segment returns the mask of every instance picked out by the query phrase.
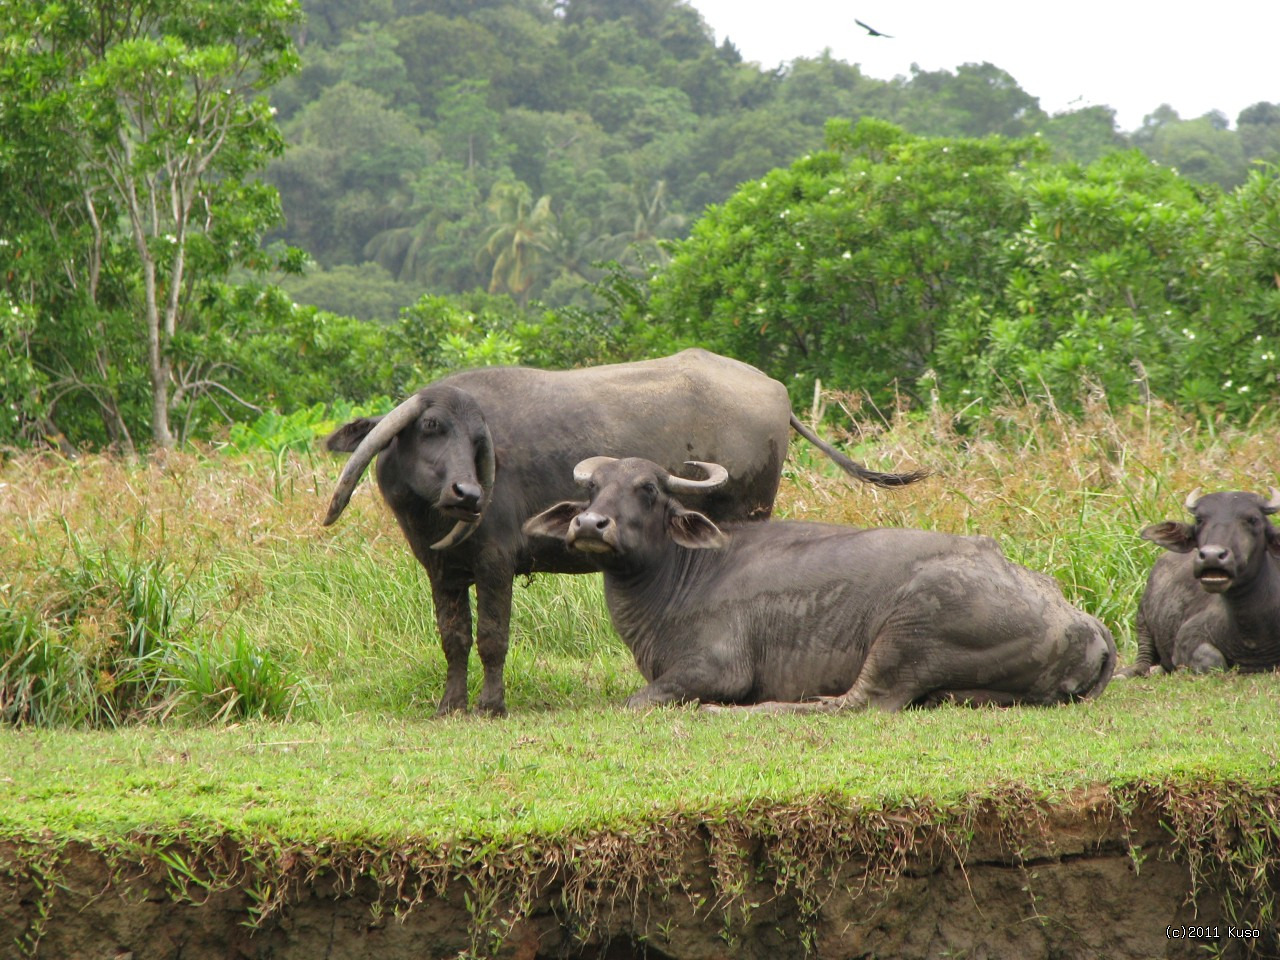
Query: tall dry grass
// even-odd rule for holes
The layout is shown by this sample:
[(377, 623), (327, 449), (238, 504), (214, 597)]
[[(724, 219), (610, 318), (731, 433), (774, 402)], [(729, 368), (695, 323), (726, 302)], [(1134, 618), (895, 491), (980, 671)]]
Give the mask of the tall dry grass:
[[(113, 723), (146, 717), (235, 717), (258, 714), (421, 716), (431, 711), (444, 681), (426, 581), (371, 484), (362, 484), (341, 521), (330, 529), (319, 525), (342, 460), (318, 454), (256, 455), (193, 448), (132, 464), (102, 455), (68, 461), (51, 454), (13, 455), (0, 464), (0, 715), (17, 722)], [(1179, 515), (1188, 490), (1279, 487), (1275, 415), (1263, 412), (1249, 425), (1233, 426), (1155, 406), (1113, 412), (1100, 400), (1075, 419), (1047, 404), (1012, 404), (978, 420), (934, 407), (924, 415), (882, 415), (835, 394), (857, 425), (838, 439), (859, 459), (884, 468), (928, 467), (934, 476), (911, 487), (887, 490), (846, 482), (825, 458), (803, 443), (794, 444), (777, 508), (780, 516), (866, 526), (907, 526), (995, 536), (1012, 559), (1057, 576), (1069, 597), (1113, 628), (1125, 659), (1132, 657), (1132, 614), (1156, 549), (1136, 536), (1144, 524)], [(507, 696), (513, 707), (532, 709), (615, 701), (639, 683), (628, 655), (607, 624), (598, 578), (545, 576), (517, 590)]]

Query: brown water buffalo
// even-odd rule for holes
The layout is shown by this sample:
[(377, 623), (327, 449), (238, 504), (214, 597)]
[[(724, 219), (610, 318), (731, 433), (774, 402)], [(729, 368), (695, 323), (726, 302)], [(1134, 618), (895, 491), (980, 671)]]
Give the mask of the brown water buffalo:
[(884, 487), (914, 482), (924, 473), (881, 473), (864, 468), (820, 440), (793, 417), (784, 385), (746, 364), (695, 348), (661, 359), (556, 372), (517, 367), (494, 367), (456, 373), (418, 391), (385, 416), (355, 420), (339, 428), (327, 440), (328, 449), (352, 454), (339, 480), (324, 524), (331, 524), (342, 514), (358, 481), (376, 455), (378, 486), (429, 579), (448, 674), (439, 713), (465, 709), (472, 626), (469, 586), (476, 585), (478, 621), (475, 638), (485, 675), (477, 708), (497, 715), (505, 712), (503, 669), (507, 650), (513, 577), (535, 571), (582, 573), (594, 569), (583, 555), (547, 538), (531, 542), (521, 530), (526, 518), (573, 493), (572, 466), (591, 453), (644, 456), (674, 470), (686, 459), (718, 459), (734, 471), (734, 480), (700, 498), (698, 507), (722, 522), (763, 518), (771, 512), (792, 427), (855, 477)]
[(1004, 704), (1050, 704), (1094, 697), (1108, 684), (1117, 652), (1107, 627), (1067, 603), (1054, 579), (1007, 561), (994, 540), (909, 529), (861, 529), (805, 522), (717, 523), (677, 501), (731, 483), (731, 473), (718, 464), (694, 464), (709, 475), (702, 481), (684, 479), (645, 459), (596, 457), (580, 463), (574, 472), (588, 498), (556, 505), (526, 522), (526, 533), (555, 539), (593, 561), (604, 573), (606, 598), (613, 623), (649, 684), (629, 699), (632, 706), (692, 701), (791, 710), (879, 707), (888, 710), (949, 700)]
[(1139, 534), (1169, 551), (1155, 562), (1139, 605), (1137, 624), (1139, 652), (1135, 663), (1121, 672), (1126, 677), (1187, 667), (1198, 673), (1233, 667), (1246, 671), (1270, 670), (1280, 666), (1280, 531), (1268, 519), (1280, 509), (1280, 491), (1271, 487), (1269, 500), (1250, 492), (1223, 492), (1200, 496), (1198, 489), (1187, 498), (1185, 507), (1194, 517), (1194, 524), (1170, 520), (1145, 527)]

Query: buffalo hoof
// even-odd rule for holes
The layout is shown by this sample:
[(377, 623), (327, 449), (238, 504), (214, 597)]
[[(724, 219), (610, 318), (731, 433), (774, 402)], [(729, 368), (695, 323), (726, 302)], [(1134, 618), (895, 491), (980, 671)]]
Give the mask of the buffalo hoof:
[(1134, 665), (1115, 671), (1113, 679), (1120, 680), (1148, 676), (1152, 672), (1152, 668), (1139, 665)]
[(479, 700), (476, 705), (476, 713), (484, 716), (498, 718), (506, 717), (509, 714), (504, 702), (488, 703)]
[(465, 700), (459, 701), (447, 699), (441, 701), (435, 712), (435, 716), (439, 718), (466, 713), (468, 708)]

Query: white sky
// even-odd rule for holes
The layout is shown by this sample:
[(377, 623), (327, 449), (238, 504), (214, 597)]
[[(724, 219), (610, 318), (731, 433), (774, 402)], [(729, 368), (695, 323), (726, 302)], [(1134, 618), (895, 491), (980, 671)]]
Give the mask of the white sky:
[[(745, 58), (770, 69), (795, 58), (817, 56), (828, 46), (835, 58), (860, 65), (864, 75), (880, 79), (909, 75), (912, 62), (927, 70), (954, 69), (962, 63), (989, 61), (1009, 73), (1049, 114), (1099, 103), (1116, 108), (1118, 127), (1129, 132), (1141, 125), (1144, 116), (1166, 101), (1186, 120), (1219, 109), (1234, 126), (1239, 110), (1259, 101), (1280, 102), (1280, 0), (1222, 0), (1216, 3), (1154, 2), (1147, 0), (1075, 0), (1071, 3), (1017, 0), (689, 0), (721, 41), (727, 36)], [(855, 17), (894, 38), (872, 37), (854, 23)]]

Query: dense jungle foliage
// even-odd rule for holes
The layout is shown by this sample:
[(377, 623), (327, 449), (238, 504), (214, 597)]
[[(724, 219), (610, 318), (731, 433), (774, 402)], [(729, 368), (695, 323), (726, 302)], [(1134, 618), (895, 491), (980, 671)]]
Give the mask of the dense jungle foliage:
[(243, 444), (287, 445), (338, 408), (374, 408), (457, 366), (512, 362), (559, 366), (642, 357), (694, 343), (743, 357), (783, 379), (806, 404), (816, 382), (886, 402), (984, 408), (1010, 397), (1048, 398), (1068, 409), (1092, 393), (1122, 404), (1158, 397), (1216, 416), (1245, 418), (1277, 390), (1274, 359), (1280, 325), (1280, 217), (1274, 160), (1280, 158), (1280, 104), (1256, 102), (1231, 123), (1219, 113), (1188, 120), (1157, 104), (1140, 130), (1122, 133), (1105, 106), (1048, 116), (1014, 78), (990, 62), (879, 80), (827, 55), (768, 68), (745, 61), (682, 0), (305, 0), (156, 0), (123, 8), (97, 0), (54, 4), (14, 0), (0, 12), (0, 445), (135, 448), (233, 434)]

